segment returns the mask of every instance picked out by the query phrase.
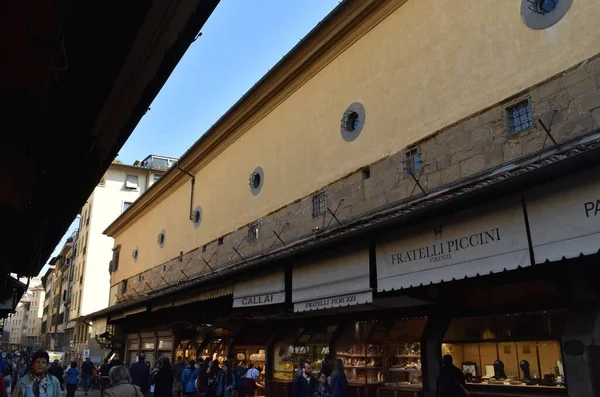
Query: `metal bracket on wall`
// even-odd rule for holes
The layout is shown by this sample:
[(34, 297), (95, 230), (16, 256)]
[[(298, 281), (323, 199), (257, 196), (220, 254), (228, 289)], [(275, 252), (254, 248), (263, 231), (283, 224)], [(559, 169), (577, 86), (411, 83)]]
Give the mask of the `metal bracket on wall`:
[(342, 224), (340, 220), (338, 219), (336, 215), (342, 203), (345, 199), (343, 198), (341, 198), (336, 207), (335, 211), (333, 211), (329, 208), (331, 207), (327, 207), (327, 211), (331, 214), (332, 217), (326, 227), (326, 229), (329, 228), (330, 225), (333, 219), (335, 219), (340, 227)]
[(425, 164), (421, 163), (422, 166), (420, 171), (418, 177), (415, 176), (412, 170), (413, 169), (409, 169), (409, 175), (411, 176), (415, 183), (415, 185), (412, 190), (410, 195), (409, 196), (409, 201), (412, 196), (413, 195), (416, 188), (418, 186), (424, 195), (427, 195), (427, 193), (423, 187), (420, 183), (420, 179), (422, 176), (425, 168)]
[(139, 296), (142, 297), (144, 296), (142, 295), (133, 287), (130, 288)]
[[(247, 237), (245, 237), (238, 243), (237, 247), (232, 247), (232, 248), (237, 255), (241, 258), (244, 263), (246, 260), (240, 253), (238, 250), (240, 248), (243, 243), (243, 242), (247, 240)], [(226, 267), (229, 265), (232, 260), (234, 256), (232, 254), (229, 259), (226, 265)]]
[[(558, 113), (559, 109), (555, 108), (552, 114), (549, 125), (547, 127), (540, 116), (538, 120), (538, 122), (547, 135), (547, 138), (550, 138), (556, 148), (560, 150), (560, 146), (555, 139), (551, 133), (552, 123), (553, 125), (554, 116)], [(545, 145), (545, 140), (544, 142), (544, 147)]]
[(145, 283), (152, 292), (154, 292), (154, 289), (147, 283), (149, 282), (145, 282)]
[(274, 230), (272, 231), (275, 236), (276, 236), (277, 240), (275, 241), (274, 242), (268, 251), (269, 252), (272, 250), (278, 239), (285, 247), (285, 242), (282, 240), (281, 235), (286, 227), (289, 225), (289, 222), (286, 222), (278, 233), (275, 231)]

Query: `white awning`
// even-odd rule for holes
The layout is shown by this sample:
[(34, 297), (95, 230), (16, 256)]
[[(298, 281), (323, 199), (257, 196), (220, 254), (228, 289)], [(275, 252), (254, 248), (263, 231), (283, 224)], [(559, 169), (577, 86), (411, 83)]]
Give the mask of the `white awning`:
[(587, 171), (564, 178), (531, 190), (525, 194), (527, 206), (527, 210), (535, 261), (541, 263), (592, 254), (600, 253), (600, 166)]
[(510, 197), (426, 223), (418, 227), (406, 229), (395, 238), (377, 244), (376, 250), (378, 291), (387, 291), (488, 274), (530, 265), (530, 255), (522, 205), (520, 197)]
[(348, 254), (343, 254), (303, 266), (294, 267), (292, 279), (292, 297), (295, 312), (299, 312), (346, 306), (368, 303), (373, 301), (369, 278), (369, 251), (365, 249), (360, 251)]
[(223, 296), (232, 294), (232, 286), (228, 286), (220, 288), (203, 292), (190, 298), (178, 300), (173, 303), (173, 307), (175, 307), (201, 301), (212, 299)]
[(233, 288), (233, 307), (244, 307), (259, 306), (283, 303), (285, 302), (285, 276), (283, 271), (277, 271), (270, 274), (266, 274), (249, 280), (236, 283)]

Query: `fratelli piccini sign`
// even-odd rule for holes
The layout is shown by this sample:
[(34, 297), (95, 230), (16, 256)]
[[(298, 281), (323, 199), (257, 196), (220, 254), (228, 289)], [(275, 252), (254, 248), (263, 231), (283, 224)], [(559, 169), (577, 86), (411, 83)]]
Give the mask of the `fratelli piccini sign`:
[(417, 227), (412, 227), (399, 230), (397, 234), (377, 243), (376, 250), (378, 291), (386, 291), (488, 274), (530, 265), (530, 256), (522, 203), (519, 196), (504, 199), (427, 222)]

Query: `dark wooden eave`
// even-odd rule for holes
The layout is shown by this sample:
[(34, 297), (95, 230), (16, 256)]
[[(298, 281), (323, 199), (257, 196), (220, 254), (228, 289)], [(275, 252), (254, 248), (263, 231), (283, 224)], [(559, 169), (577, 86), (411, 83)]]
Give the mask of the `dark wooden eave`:
[(4, 254), (0, 260), (0, 275), (12, 272), (26, 276), (36, 276), (60, 239), (165, 82), (220, 0), (96, 0), (86, 1), (64, 0), (43, 0), (39, 2), (14, 1), (5, 3), (0, 14), (0, 105), (2, 132), (0, 147), (0, 166), (4, 171), (0, 180), (0, 217), (3, 221), (0, 237)]

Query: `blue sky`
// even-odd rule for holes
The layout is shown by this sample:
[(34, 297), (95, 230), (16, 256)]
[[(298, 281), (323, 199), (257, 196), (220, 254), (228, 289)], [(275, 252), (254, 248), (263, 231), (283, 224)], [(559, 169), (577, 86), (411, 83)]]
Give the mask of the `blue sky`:
[(119, 159), (127, 164), (150, 153), (179, 157), (247, 91), (321, 20), (338, 4), (339, 0), (222, 0), (202, 30), (202, 36), (192, 44), (142, 120), (119, 154)]
[[(338, 4), (340, 0), (222, 0), (202, 29), (202, 36), (192, 44), (152, 104), (151, 109), (142, 119), (120, 152), (118, 158), (128, 165), (151, 154), (179, 157), (247, 91)], [(57, 255), (66, 240), (78, 226), (77, 218), (54, 251), (52, 257)]]

